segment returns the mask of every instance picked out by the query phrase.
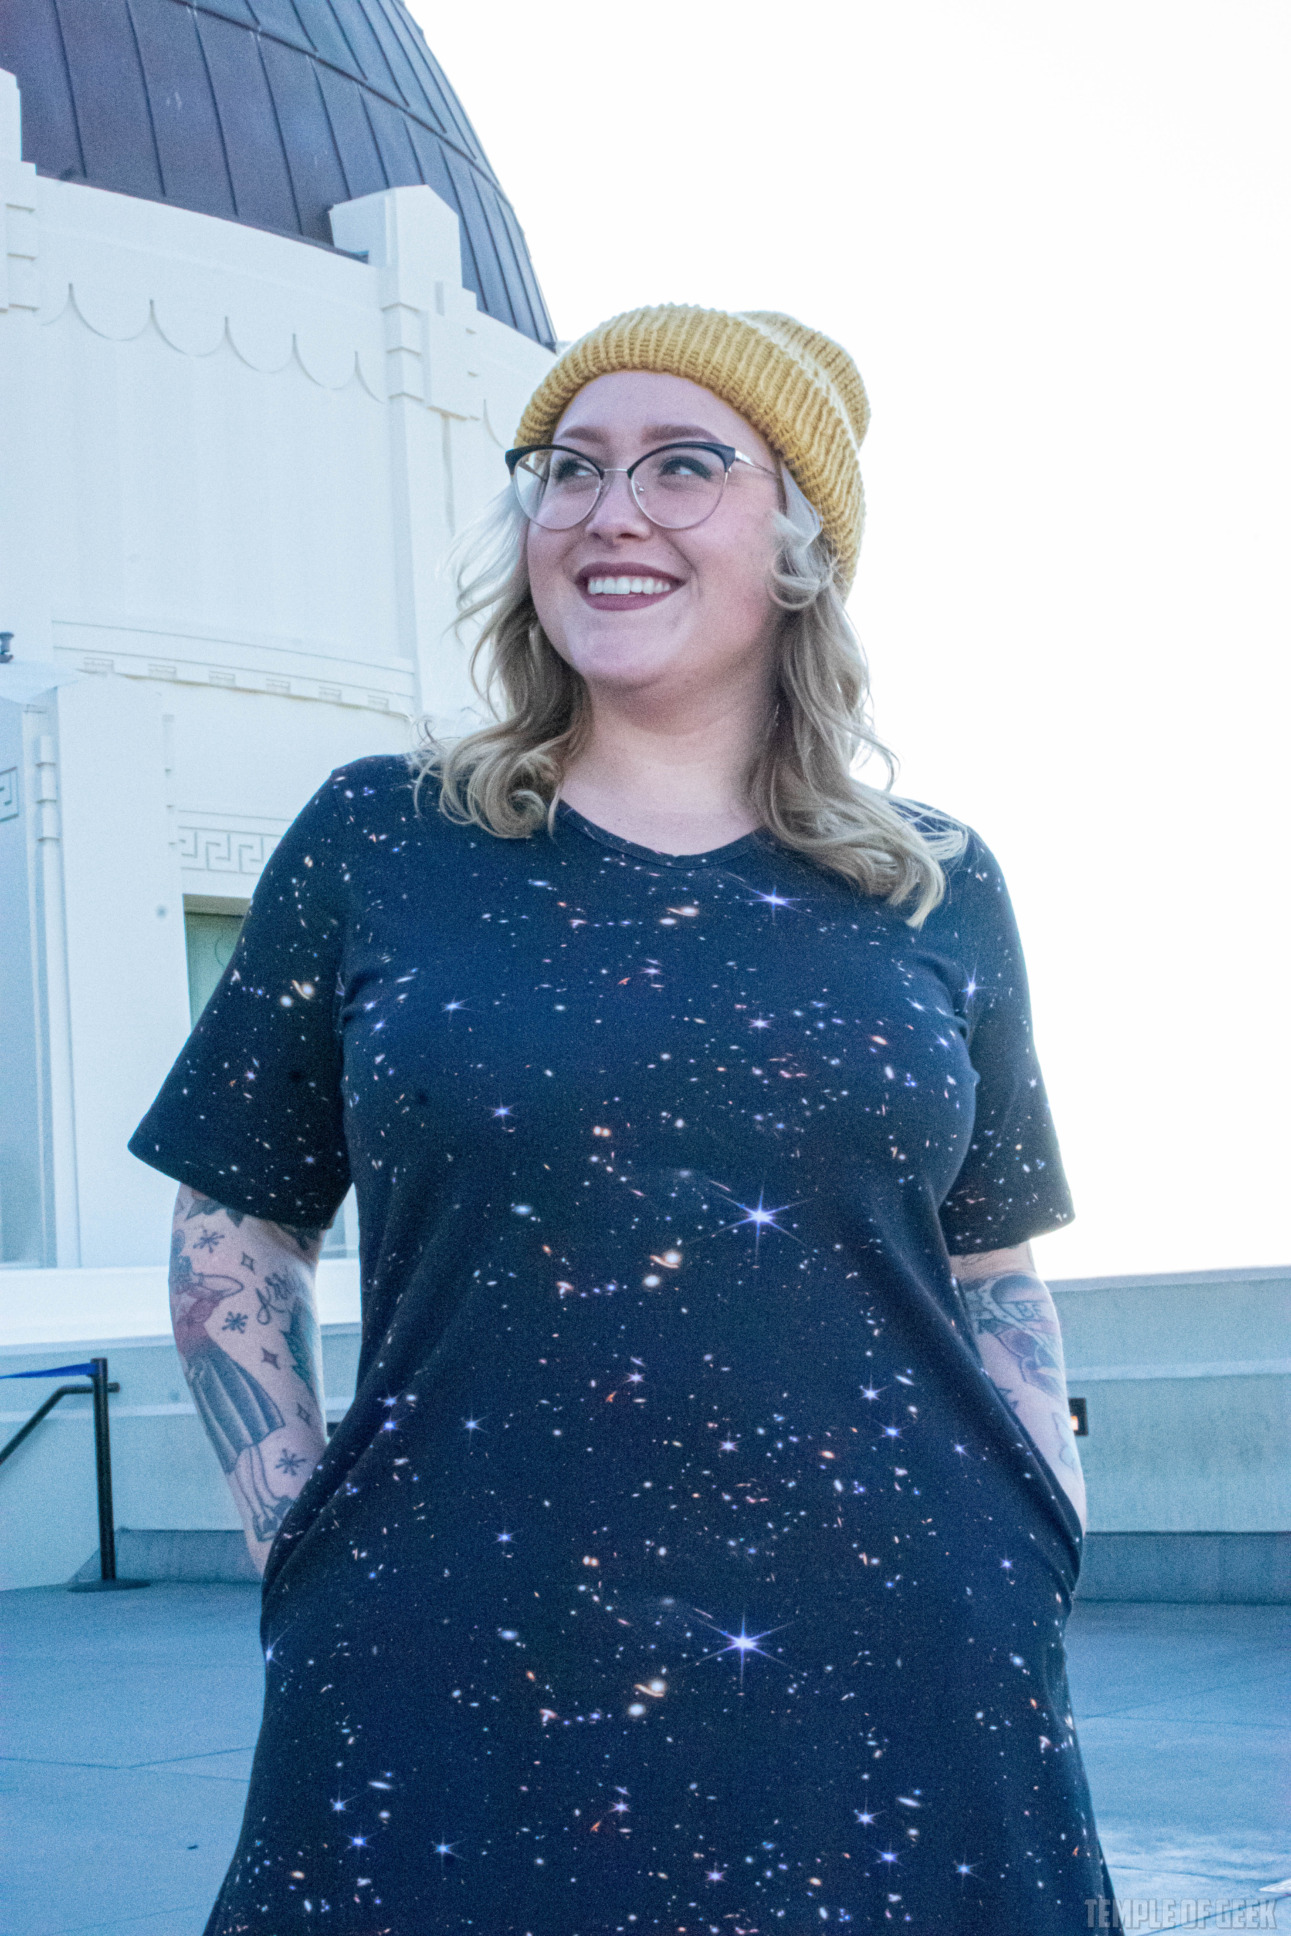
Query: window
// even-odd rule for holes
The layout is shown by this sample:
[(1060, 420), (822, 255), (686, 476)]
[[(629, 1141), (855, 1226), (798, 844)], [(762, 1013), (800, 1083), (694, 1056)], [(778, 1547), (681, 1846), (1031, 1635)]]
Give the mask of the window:
[(190, 1016), (194, 1025), (214, 991), (232, 955), (244, 917), (245, 908), (238, 911), (201, 911), (185, 905), (185, 920)]

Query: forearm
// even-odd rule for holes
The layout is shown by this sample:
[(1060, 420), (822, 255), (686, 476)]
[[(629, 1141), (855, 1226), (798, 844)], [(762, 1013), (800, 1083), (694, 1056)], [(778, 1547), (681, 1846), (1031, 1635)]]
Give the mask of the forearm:
[(249, 1549), (261, 1570), (279, 1525), (322, 1454), (326, 1441), (320, 1340), (315, 1307), (314, 1281), (322, 1231), (291, 1229), (228, 1209), (181, 1186), (176, 1203), (171, 1246), (170, 1299), (176, 1342), (195, 1406), (224, 1470), (245, 1529)]
[(985, 1371), (1029, 1433), (1077, 1512), (1082, 1528), (1086, 1525), (1085, 1485), (1071, 1421), (1060, 1327), (1052, 1296), (1035, 1271), (1029, 1247), (951, 1259)]

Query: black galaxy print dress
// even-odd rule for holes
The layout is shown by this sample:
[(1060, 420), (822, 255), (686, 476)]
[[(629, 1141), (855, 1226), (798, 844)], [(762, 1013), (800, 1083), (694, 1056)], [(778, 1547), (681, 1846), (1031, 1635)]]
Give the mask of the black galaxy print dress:
[(1024, 966), (1001, 874), (976, 838), (922, 930), (757, 834), (701, 856), (661, 857), (562, 810), (556, 832), (512, 842), (448, 822), (395, 758), (371, 758), (333, 774), (275, 850), (224, 978), (131, 1146), (141, 1158), (232, 1208), (289, 1224), (326, 1223), (353, 1179), (361, 1211), (364, 1339), (356, 1400), (275, 1542), (265, 1583), (266, 1705), (242, 1835), (208, 1934), (329, 1929), (339, 1936), (805, 1935), (826, 1926), (1047, 1936), (1087, 1929), (1089, 1899), (1110, 1895), (1069, 1706), (1062, 1641), (1081, 1550), (1074, 1512), (976, 1359), (947, 1256), (1021, 1243), (1072, 1214), (1031, 1038)]

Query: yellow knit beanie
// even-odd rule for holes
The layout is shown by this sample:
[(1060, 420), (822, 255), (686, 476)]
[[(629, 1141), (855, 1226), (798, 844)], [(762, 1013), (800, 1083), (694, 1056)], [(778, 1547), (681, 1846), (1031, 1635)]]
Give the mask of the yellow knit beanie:
[(836, 555), (841, 589), (848, 590), (855, 572), (865, 509), (857, 454), (868, 424), (869, 408), (861, 378), (850, 356), (837, 343), (786, 315), (770, 312), (731, 313), (683, 305), (664, 305), (627, 312), (607, 321), (570, 346), (545, 376), (527, 405), (515, 436), (518, 446), (549, 442), (566, 407), (590, 380), (617, 371), (648, 371), (685, 377), (723, 399), (761, 433), (782, 459), (821, 520), (824, 535)]

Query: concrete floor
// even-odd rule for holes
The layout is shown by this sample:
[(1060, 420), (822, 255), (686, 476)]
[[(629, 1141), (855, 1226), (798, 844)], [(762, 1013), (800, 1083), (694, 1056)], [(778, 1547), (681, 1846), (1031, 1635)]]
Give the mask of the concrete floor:
[[(0, 1910), (0, 1936), (57, 1936), (110, 1931), (115, 1936), (199, 1936), (236, 1838), (259, 1714), (261, 1673), (256, 1631), (258, 1594), (247, 1586), (158, 1586), (115, 1595), (72, 1595), (53, 1587), (0, 1594), (6, 1677), (3, 1772), (12, 1835)], [(1291, 1879), (1283, 1896), (1268, 1891), (1291, 1876), (1291, 1837), (1279, 1800), (1278, 1764), (1291, 1707), (1277, 1652), (1287, 1612), (1276, 1606), (1078, 1605), (1069, 1630), (1070, 1676), (1097, 1816), (1127, 1928), (1291, 1927)]]

